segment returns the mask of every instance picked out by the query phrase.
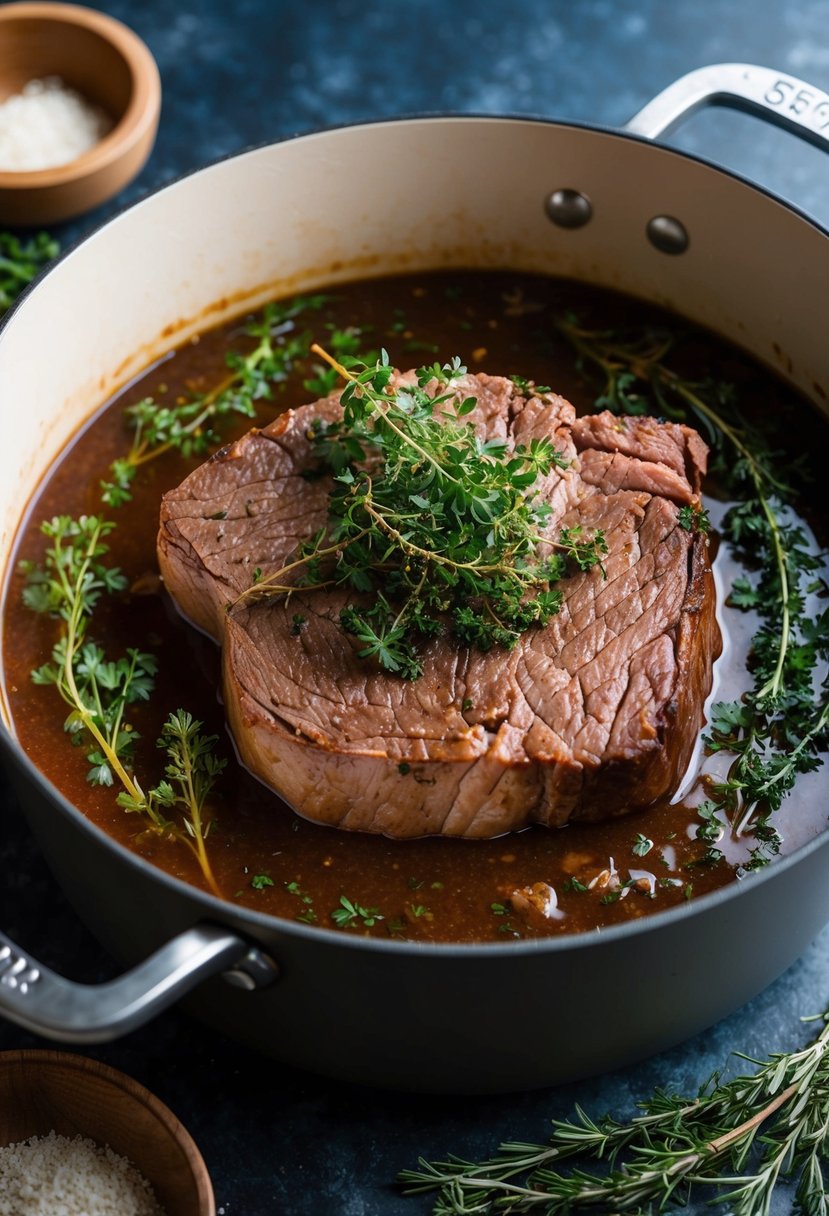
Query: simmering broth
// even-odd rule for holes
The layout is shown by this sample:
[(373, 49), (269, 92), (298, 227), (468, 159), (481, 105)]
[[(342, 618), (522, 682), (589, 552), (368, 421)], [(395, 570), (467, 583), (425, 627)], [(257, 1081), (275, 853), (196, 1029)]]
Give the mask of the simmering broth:
[[(724, 757), (706, 757), (700, 747), (677, 797), (603, 824), (534, 829), (490, 841), (431, 839), (395, 841), (323, 828), (301, 819), (236, 764), (218, 696), (219, 666), (217, 648), (180, 619), (158, 580), (155, 547), (160, 497), (205, 458), (172, 450), (142, 466), (132, 486), (133, 499), (116, 509), (101, 508), (101, 483), (131, 442), (123, 411), (149, 394), (172, 403), (212, 388), (227, 376), (226, 352), (251, 349), (242, 322), (209, 331), (153, 367), (98, 413), (63, 455), (33, 501), (18, 541), (17, 559), (40, 562), (45, 548), (39, 522), (54, 515), (105, 514), (118, 522), (109, 538), (109, 559), (127, 575), (128, 592), (101, 599), (95, 610), (95, 635), (109, 655), (136, 646), (158, 657), (156, 687), (149, 701), (130, 708), (139, 736), (134, 765), (145, 786), (157, 780), (162, 764), (154, 742), (169, 711), (184, 706), (218, 736), (229, 765), (209, 806), (214, 817), (208, 841), (213, 872), (225, 898), (273, 915), (349, 932), (433, 941), (482, 941), (589, 931), (674, 906), (736, 879), (757, 841), (725, 830), (718, 844), (723, 860), (704, 861), (709, 845), (697, 836), (705, 773), (723, 774)], [(308, 334), (323, 345), (353, 326), (360, 350), (386, 348), (395, 367), (406, 368), (460, 356), (470, 370), (521, 376), (553, 387), (584, 413), (592, 408), (598, 387), (552, 321), (572, 309), (596, 328), (679, 323), (630, 300), (563, 281), (506, 272), (455, 272), (392, 278), (337, 287), (323, 305), (286, 322), (283, 338)], [(59, 635), (60, 621), (30, 612), (20, 600), (25, 577), (15, 570), (7, 598), (4, 661), (6, 691), (19, 740), (37, 765), (72, 802), (110, 835), (163, 869), (196, 885), (205, 885), (192, 853), (116, 805), (114, 789), (87, 783), (86, 748), (73, 749), (63, 729), (65, 711), (53, 688), (34, 685), (29, 674), (46, 660)], [(678, 356), (700, 380), (711, 374), (736, 384), (740, 397), (779, 425), (781, 435), (815, 458), (825, 442), (825, 425), (763, 369), (714, 339), (696, 332), (679, 343)], [(751, 681), (745, 668), (755, 620), (723, 603), (738, 565), (722, 545), (715, 559), (725, 651), (715, 667), (714, 699), (735, 701)], [(774, 820), (788, 850), (826, 829), (826, 808), (819, 803), (820, 774), (806, 774)], [(317, 359), (303, 354), (270, 398), (259, 400), (256, 426), (319, 395), (304, 386)], [(509, 903), (512, 892), (543, 881), (556, 891), (558, 907), (554, 917), (521, 913)], [(727, 509), (712, 479), (706, 501), (715, 527)], [(223, 441), (247, 431), (250, 419), (222, 419)], [(804, 515), (819, 532), (818, 515), (804, 476)]]

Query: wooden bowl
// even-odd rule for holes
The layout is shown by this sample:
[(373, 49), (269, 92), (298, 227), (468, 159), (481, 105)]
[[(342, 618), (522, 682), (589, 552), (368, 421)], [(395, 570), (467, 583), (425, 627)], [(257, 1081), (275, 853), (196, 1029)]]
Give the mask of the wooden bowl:
[(149, 1180), (166, 1216), (215, 1216), (216, 1210), (211, 1182), (204, 1161), (192, 1138), (169, 1109), (133, 1079), (97, 1061), (76, 1054), (42, 1050), (25, 1050), (0, 1053), (0, 1146), (55, 1132), (66, 1137), (85, 1136), (127, 1158)]
[(79, 6), (57, 3), (21, 2), (0, 7), (0, 102), (19, 92), (28, 81), (55, 75), (109, 114), (115, 126), (99, 143), (72, 161), (46, 170), (0, 171), (0, 222), (27, 227), (63, 220), (93, 208), (122, 189), (141, 170), (153, 146), (160, 112), (161, 90), (157, 66), (147, 47), (132, 31), (114, 18)]

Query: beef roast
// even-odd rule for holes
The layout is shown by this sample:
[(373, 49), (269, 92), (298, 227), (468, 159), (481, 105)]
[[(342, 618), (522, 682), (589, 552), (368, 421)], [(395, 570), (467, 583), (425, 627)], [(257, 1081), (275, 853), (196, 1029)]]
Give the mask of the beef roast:
[(468, 649), (447, 635), (424, 643), (424, 675), (410, 683), (356, 657), (360, 644), (341, 630), (339, 614), (354, 592), (293, 592), (289, 599), (249, 600), (227, 611), (258, 570), (277, 571), (326, 520), (329, 482), (302, 476), (313, 464), (309, 427), (314, 419), (340, 416), (337, 396), (289, 412), (220, 451), (163, 498), (158, 549), (163, 578), (181, 613), (223, 645), (223, 695), (228, 719), (242, 762), (305, 817), (339, 827), (409, 838), (429, 834), (486, 838), (538, 822), (548, 825), (609, 817), (646, 806), (675, 790), (694, 750), (719, 639), (707, 540), (679, 524), (679, 507), (696, 501), (708, 450), (694, 430), (669, 422), (601, 414), (577, 419), (571, 404), (554, 394), (528, 395), (507, 378), (468, 374), (456, 386), (459, 397), (476, 396), (472, 420), (479, 432), (525, 443), (535, 436), (551, 436), (571, 463), (547, 475), (539, 489), (553, 506), (553, 532), (564, 526), (604, 530), (609, 550), (603, 565), (563, 581), (564, 605), (546, 627), (529, 630), (512, 651)]

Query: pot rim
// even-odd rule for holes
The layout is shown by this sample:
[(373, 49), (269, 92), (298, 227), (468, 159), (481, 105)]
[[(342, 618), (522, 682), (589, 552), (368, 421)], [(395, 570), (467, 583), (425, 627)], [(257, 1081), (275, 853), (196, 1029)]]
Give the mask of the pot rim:
[(622, 128), (579, 120), (562, 120), (535, 114), (515, 112), (500, 114), (438, 110), (434, 111), (415, 111), (387, 117), (358, 119), (351, 122), (323, 125), (306, 130), (289, 132), (275, 139), (259, 141), (220, 155), (175, 175), (159, 185), (145, 190), (136, 198), (117, 207), (112, 213), (96, 222), (68, 245), (26, 285), (0, 319), (0, 341), (10, 321), (32, 291), (54, 269), (105, 228), (158, 195), (198, 174), (228, 161), (284, 144), (348, 130), (421, 122), (467, 122), (520, 123), (594, 133), (620, 138), (699, 165), (751, 189), (783, 207), (825, 236), (829, 237), (829, 226), (770, 188), (738, 172), (696, 153), (673, 148), (666, 144)]
[[(459, 942), (416, 942), (360, 936), (321, 926), (309, 926), (231, 903), (174, 876), (131, 851), (85, 816), (38, 768), (4, 722), (0, 718), (0, 749), (59, 811), (100, 844), (117, 852), (126, 863), (137, 867), (149, 880), (162, 882), (177, 893), (191, 897), (209, 920), (244, 922), (249, 927), (313, 942), (375, 952), (454, 959), (480, 956), (482, 952), (498, 955), (556, 954), (659, 931), (667, 925), (703, 915), (741, 896), (747, 881), (750, 891), (768, 882), (820, 849), (829, 846), (829, 827), (789, 855), (775, 860), (762, 870), (676, 907), (652, 913), (635, 921), (586, 932), (520, 941), (467, 943)], [(524, 114), (486, 114), (437, 111), (334, 124), (263, 141), (220, 156), (180, 174), (127, 203), (77, 238), (31, 281), (0, 320), (0, 343), (9, 325), (34, 289), (62, 262), (75, 255), (101, 231), (165, 191), (196, 175), (224, 162), (299, 139), (311, 139), (345, 130), (421, 122), (524, 123), (600, 134), (632, 141), (673, 157), (688, 160), (760, 193), (829, 238), (829, 228), (772, 190), (702, 156), (669, 147), (639, 134), (601, 124)]]

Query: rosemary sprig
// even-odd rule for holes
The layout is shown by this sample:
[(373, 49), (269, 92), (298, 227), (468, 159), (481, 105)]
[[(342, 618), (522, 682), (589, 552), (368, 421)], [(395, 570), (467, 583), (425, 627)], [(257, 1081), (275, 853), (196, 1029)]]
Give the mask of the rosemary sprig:
[(12, 234), (0, 231), (0, 316), (8, 309), (17, 297), (47, 263), (57, 256), (59, 249), (59, 243), (46, 233), (42, 232), (25, 242)]
[[(562, 1216), (585, 1208), (640, 1214), (684, 1210), (693, 1198), (726, 1205), (729, 1216), (768, 1216), (773, 1193), (781, 1179), (796, 1185), (795, 1210), (801, 1216), (825, 1216), (829, 1203), (823, 1167), (829, 1144), (829, 1013), (821, 1016), (824, 1026), (816, 1039), (802, 1050), (773, 1054), (763, 1062), (739, 1055), (758, 1068), (722, 1084), (717, 1073), (691, 1098), (660, 1091), (637, 1107), (642, 1112), (623, 1124), (608, 1116), (596, 1121), (578, 1106), (571, 1120), (553, 1120), (553, 1132), (546, 1145), (506, 1142), (492, 1159), (473, 1163), (454, 1156), (439, 1162), (419, 1161), (419, 1169), (403, 1170), (398, 1179), (407, 1194), (438, 1191), (433, 1216), (469, 1216), (473, 1213), (536, 1212), (541, 1216)], [(586, 1168), (582, 1162), (604, 1164), (604, 1169)], [(574, 1162), (565, 1172), (557, 1167), (564, 1161)]]
[[(725, 751), (736, 757), (724, 779), (710, 783), (704, 818), (717, 810), (727, 817), (738, 835), (750, 831), (758, 842), (745, 869), (761, 867), (779, 850), (780, 838), (769, 819), (800, 774), (817, 768), (828, 744), (829, 684), (820, 671), (829, 658), (829, 611), (815, 612), (809, 596), (820, 587), (821, 556), (812, 550), (791, 505), (796, 495), (781, 473), (786, 464), (757, 426), (750, 425), (739, 410), (732, 387), (711, 381), (690, 382), (665, 362), (677, 343), (675, 334), (653, 329), (632, 336), (615, 331), (590, 331), (569, 315), (558, 322), (558, 329), (577, 351), (581, 361), (600, 369), (606, 382), (594, 405), (624, 415), (654, 412), (701, 427), (713, 446), (715, 472), (738, 504), (727, 513), (722, 524), (724, 537), (753, 574), (735, 579), (728, 601), (733, 607), (757, 612), (761, 625), (753, 641), (750, 662), (753, 684), (740, 701), (713, 705), (707, 744), (710, 752)], [(682, 526), (695, 526), (689, 515)], [(715, 849), (712, 860), (723, 856)]]
[(289, 594), (293, 590), (345, 586), (372, 599), (348, 604), (341, 612), (340, 625), (361, 643), (358, 654), (405, 678), (415, 679), (423, 668), (416, 641), (435, 636), (448, 627), (461, 642), (486, 651), (496, 645), (511, 648), (528, 628), (545, 625), (561, 606), (561, 591), (555, 586), (572, 568), (587, 570), (600, 563), (607, 546), (601, 532), (588, 536), (576, 527), (552, 534), (549, 504), (537, 493), (537, 481), (568, 462), (546, 437), (511, 448), (502, 438), (481, 439), (467, 418), (477, 404), (473, 397), (462, 399), (454, 385), (466, 372), (459, 359), (418, 369), (416, 384), (393, 384), (393, 370), (385, 353), (372, 365), (354, 362), (348, 369), (315, 344), (312, 348), (348, 381), (341, 397), (343, 421), (316, 424), (312, 433), (317, 460), (334, 474), (327, 524), (305, 543), (284, 567), (259, 579), (235, 601)]
[[(132, 647), (120, 658), (111, 659), (89, 635), (89, 625), (101, 596), (118, 594), (127, 588), (123, 573), (103, 561), (108, 551), (107, 537), (116, 525), (98, 516), (58, 517), (43, 522), (40, 528), (49, 541), (42, 564), (22, 561), (21, 568), (26, 577), (22, 600), (31, 610), (58, 618), (63, 624), (49, 661), (31, 673), (35, 684), (54, 686), (69, 709), (63, 726), (75, 745), (89, 747), (87, 780), (94, 785), (112, 786), (116, 781), (123, 787), (116, 801), (127, 810), (143, 813), (153, 831), (185, 843), (193, 852), (212, 891), (221, 894), (204, 847), (208, 828), (203, 805), (225, 762), (213, 756), (214, 736), (201, 736), (199, 723), (181, 709), (167, 718), (158, 744), (169, 756), (164, 780), (146, 794), (134, 773), (134, 746), (140, 736), (126, 716), (129, 706), (149, 699), (158, 665), (154, 656)], [(163, 808), (181, 811), (182, 826), (163, 815)]]
[(297, 363), (309, 354), (310, 334), (296, 331), (295, 319), (305, 313), (319, 311), (330, 299), (322, 294), (267, 304), (260, 317), (249, 322), (245, 328), (245, 334), (257, 340), (253, 349), (245, 356), (232, 351), (225, 356), (228, 372), (221, 381), (205, 392), (171, 406), (148, 396), (124, 412), (133, 433), (132, 445), (126, 456), (116, 459), (110, 467), (111, 480), (101, 483), (102, 501), (111, 506), (120, 506), (131, 499), (131, 486), (140, 466), (174, 449), (186, 457), (203, 454), (221, 438), (215, 428), (218, 420), (234, 414), (252, 418), (256, 416), (258, 402), (272, 397), (274, 386), (285, 382)]

